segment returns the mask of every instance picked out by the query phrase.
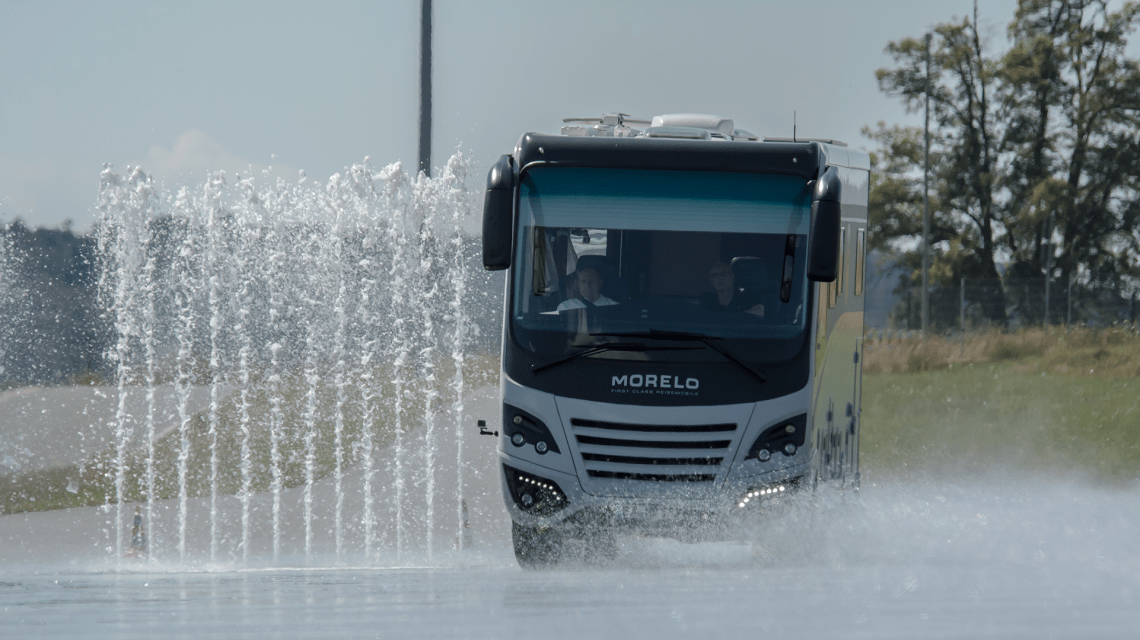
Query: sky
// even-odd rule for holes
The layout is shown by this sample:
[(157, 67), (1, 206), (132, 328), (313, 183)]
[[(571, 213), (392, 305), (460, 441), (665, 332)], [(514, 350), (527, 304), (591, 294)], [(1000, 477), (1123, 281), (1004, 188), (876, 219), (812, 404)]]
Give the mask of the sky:
[[(122, 0), (113, 3), (0, 0), (0, 223), (21, 219), (30, 226), (70, 224), (77, 232), (91, 228), (101, 169), (108, 162), (119, 172), (139, 165), (169, 189), (200, 184), (210, 170), (242, 171), (251, 168), (294, 180), (300, 170), (321, 181), (368, 156), (376, 167), (400, 160), (411, 170), (417, 163), (419, 0), (297, 2), (286, 0), (165, 2)], [(557, 2), (502, 0), (434, 0), (434, 166), (442, 166), (457, 148), (472, 156), (475, 168), (469, 184), (480, 187), (488, 166), (526, 131), (557, 133), (562, 119), (620, 111), (643, 119), (662, 113), (699, 112), (734, 118), (736, 126), (766, 136), (791, 136), (794, 112), (799, 136), (837, 138), (857, 147), (869, 146), (859, 130), (876, 122), (920, 124), (922, 114), (907, 114), (898, 100), (878, 92), (873, 71), (893, 63), (883, 50), (889, 41), (920, 35), (934, 25), (972, 13), (973, 0), (879, 0), (721, 1), (621, 0)], [(980, 24), (995, 49), (1001, 50), (1016, 0), (979, 0)]]

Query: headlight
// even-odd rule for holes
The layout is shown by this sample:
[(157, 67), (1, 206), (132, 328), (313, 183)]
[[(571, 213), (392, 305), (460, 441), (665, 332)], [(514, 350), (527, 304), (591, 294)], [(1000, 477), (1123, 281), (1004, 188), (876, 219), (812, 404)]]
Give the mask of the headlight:
[[(745, 459), (757, 459), (761, 462), (767, 462), (770, 458), (772, 452), (781, 452), (788, 456), (793, 455), (805, 442), (807, 413), (779, 421), (764, 430), (751, 446)], [(766, 452), (768, 457), (761, 457)]]
[(549, 452), (560, 453), (559, 448), (551, 433), (544, 423), (535, 416), (509, 404), (503, 404), (503, 431), (515, 447), (520, 447), (528, 443), (534, 445), (537, 453), (542, 454)]

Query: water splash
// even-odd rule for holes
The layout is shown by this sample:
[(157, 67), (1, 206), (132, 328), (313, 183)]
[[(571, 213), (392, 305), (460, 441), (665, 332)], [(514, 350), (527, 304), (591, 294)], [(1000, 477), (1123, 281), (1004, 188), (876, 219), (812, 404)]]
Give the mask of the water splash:
[(223, 273), (220, 267), (220, 256), (223, 240), (221, 236), (223, 232), (219, 218), (222, 211), (221, 196), (225, 183), (224, 172), (215, 172), (208, 181), (205, 190), (205, 205), (207, 209), (206, 230), (207, 240), (205, 260), (205, 279), (208, 283), (209, 327), (210, 354), (209, 359), (210, 385), (210, 401), (208, 413), (210, 511), (210, 560), (215, 562), (217, 553), (218, 512), (217, 508), (218, 490), (218, 429), (220, 405), (220, 396), (222, 392), (222, 366), (219, 340), (222, 329), (222, 281)]
[[(393, 361), (392, 366), (394, 451), (392, 456), (390, 473), (394, 480), (390, 513), (395, 519), (395, 549), (397, 562), (403, 559), (405, 550), (405, 521), (403, 507), (405, 489), (404, 472), (404, 446), (406, 383), (404, 377), (411, 351), (408, 322), (401, 312), (393, 317)], [(408, 275), (403, 266), (407, 259), (407, 226), (408, 208), (405, 195), (401, 190), (407, 179), (399, 162), (385, 168), (385, 180), (384, 200), (390, 212), (388, 234), (388, 241), (394, 252), (388, 275), (391, 279), (391, 310), (405, 310), (410, 300), (407, 284)]]
[[(178, 346), (177, 359), (176, 392), (178, 396), (179, 433), (178, 464), (178, 497), (179, 503), (178, 526), (178, 549), (180, 561), (185, 562), (187, 555), (188, 499), (188, 482), (190, 447), (190, 423), (192, 416), (189, 410), (190, 389), (196, 361), (194, 354), (194, 333), (196, 325), (194, 308), (195, 296), (198, 280), (194, 275), (197, 265), (195, 258), (198, 254), (194, 234), (186, 232), (180, 243), (174, 245), (175, 252), (174, 289), (178, 311), (175, 321), (175, 335)], [(197, 226), (197, 211), (185, 189), (179, 191), (175, 204), (176, 211), (185, 214), (181, 221), (188, 230)]]
[(149, 523), (154, 521), (156, 497), (155, 451), (157, 412), (156, 396), (157, 382), (157, 352), (155, 347), (157, 326), (156, 295), (154, 284), (157, 258), (151, 248), (154, 238), (153, 233), (148, 229), (142, 236), (142, 244), (146, 259), (143, 276), (145, 307), (143, 318), (143, 346), (146, 370), (146, 397), (147, 409), (145, 422), (146, 428), (145, 484), (146, 509), (145, 522)]
[[(455, 429), (454, 434), (456, 445), (456, 469), (464, 470), (463, 445), (464, 428), (467, 424), (463, 399), (466, 391), (464, 371), (465, 355), (470, 329), (470, 322), (466, 302), (468, 275), (465, 239), (461, 229), (463, 212), (458, 208), (453, 211), (450, 245), (451, 261), (449, 266), (448, 279), (452, 286), (453, 296), (448, 305), (450, 311), (442, 318), (453, 323), (451, 356), (454, 370), (451, 386), (455, 400), (452, 409)], [(458, 473), (456, 485), (456, 515), (457, 529), (455, 547), (461, 553), (469, 545), (469, 527), (464, 492), (463, 473)], [(456, 184), (454, 188), (463, 189), (466, 167), (453, 159), (449, 173), (454, 177)]]
[[(434, 505), (435, 489), (435, 460), (436, 450), (435, 417), (437, 394), (435, 364), (437, 355), (438, 339), (435, 328), (437, 314), (436, 309), (440, 288), (439, 283), (431, 277), (431, 271), (437, 264), (436, 248), (431, 241), (435, 236), (434, 221), (435, 188), (431, 188), (428, 197), (422, 201), (416, 211), (418, 218), (422, 219), (419, 225), (416, 258), (418, 268), (415, 272), (415, 291), (419, 293), (418, 320), (421, 328), (418, 338), (420, 347), (418, 355), (420, 363), (419, 392), (422, 398), (424, 431), (422, 452), (425, 470), (423, 481), (426, 500), (426, 509), (424, 515), (425, 544), (430, 563), (434, 547), (435, 513)], [(433, 183), (430, 187), (439, 187)]]
[(272, 495), (272, 539), (273, 559), (277, 560), (280, 554), (281, 544), (281, 495), (284, 488), (281, 448), (280, 444), (284, 422), (284, 416), (282, 408), (280, 365), (278, 354), (281, 349), (281, 344), (273, 343), (268, 346), (272, 357), (268, 374), (268, 395), (271, 408), (269, 426), (271, 479), (270, 488)]
[[(125, 179), (107, 168), (101, 190), (100, 255), (103, 262), (100, 292), (118, 334), (115, 349), (120, 400), (135, 392), (173, 382), (177, 399), (177, 422), (170, 438), (155, 433), (154, 405), (148, 404), (146, 449), (135, 451), (130, 439), (134, 421), (121, 401), (116, 434), (122, 455), (116, 457), (115, 537), (122, 540), (121, 512), (140, 471), (130, 469), (130, 453), (145, 462), (145, 477), (137, 480), (152, 520), (155, 499), (177, 497), (178, 525), (169, 542), (183, 562), (229, 555), (248, 564), (261, 547), (277, 558), (283, 551), (289, 519), (303, 532), (307, 560), (329, 545), (339, 559), (355, 544), (370, 559), (386, 548), (400, 560), (413, 551), (430, 559), (436, 548), (436, 524), (457, 534), (456, 549), (464, 548), (463, 484), (440, 491), (439, 426), (451, 420), (456, 439), (462, 441), (468, 346), (472, 335), (469, 262), (475, 261), (476, 195), (464, 185), (469, 160), (457, 154), (436, 178), (410, 178), (398, 162), (375, 171), (366, 159), (321, 184), (215, 173), (200, 188), (156, 195), (146, 174), (136, 169)], [(200, 414), (191, 411), (191, 392), (202, 385), (210, 390), (209, 408)], [(240, 535), (226, 533), (239, 519), (225, 506), (230, 495), (240, 507)], [(300, 494), (302, 510), (294, 516), (284, 503), (293, 488)], [(208, 518), (191, 517), (198, 499), (208, 499)], [(313, 510), (317, 500), (334, 508), (326, 521)], [(153, 552), (163, 553), (161, 538), (152, 532)], [(464, 466), (462, 444), (454, 458), (457, 470)]]
[(304, 378), (307, 385), (305, 399), (303, 440), (304, 444), (304, 481), (303, 498), (304, 508), (305, 556), (307, 560), (311, 558), (313, 537), (313, 491), (316, 478), (316, 449), (317, 427), (317, 390), (321, 381), (317, 361), (318, 356), (316, 341), (314, 334), (314, 325), (310, 323), (307, 327), (309, 334), (306, 339)]
[(335, 286), (337, 293), (333, 308), (336, 325), (333, 351), (334, 367), (333, 372), (336, 391), (336, 404), (334, 414), (334, 454), (335, 460), (334, 483), (334, 492), (336, 497), (334, 519), (336, 557), (339, 563), (343, 555), (344, 455), (345, 408), (347, 403), (346, 340), (347, 327), (345, 266), (343, 262), (343, 230), (341, 226), (343, 218), (343, 209), (338, 209), (336, 221), (331, 228), (328, 240), (330, 246), (332, 262), (336, 276)]

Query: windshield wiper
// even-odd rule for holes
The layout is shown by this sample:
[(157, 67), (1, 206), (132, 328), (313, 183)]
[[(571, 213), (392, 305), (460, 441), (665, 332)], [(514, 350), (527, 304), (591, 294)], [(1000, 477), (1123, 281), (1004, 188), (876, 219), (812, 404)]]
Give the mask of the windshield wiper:
[[(635, 352), (684, 350), (686, 348), (670, 347), (650, 347), (641, 342), (614, 342), (599, 344), (582, 350), (560, 359), (545, 363), (532, 365), (531, 369), (535, 375), (542, 371), (576, 359), (608, 351), (628, 351)], [(590, 334), (594, 335), (606, 335), (604, 334)]]
[(625, 338), (640, 338), (685, 341), (699, 341), (756, 377), (762, 384), (768, 381), (764, 373), (739, 359), (721, 345), (715, 342), (721, 338), (695, 332), (687, 332), (658, 330), (650, 328), (648, 332), (625, 332), (603, 333), (591, 333), (592, 336), (601, 336)]

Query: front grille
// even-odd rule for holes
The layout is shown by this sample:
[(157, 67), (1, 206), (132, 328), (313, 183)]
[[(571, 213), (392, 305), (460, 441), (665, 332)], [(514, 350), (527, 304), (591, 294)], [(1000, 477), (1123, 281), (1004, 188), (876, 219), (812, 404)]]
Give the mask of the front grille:
[(606, 438), (581, 435), (577, 437), (578, 443), (622, 447), (636, 447), (666, 449), (723, 449), (730, 446), (731, 440), (718, 440), (698, 442), (683, 442), (667, 441), (663, 442)]
[(731, 432), (736, 430), (736, 424), (688, 425), (654, 425), (619, 423), (574, 418), (570, 421), (574, 427), (585, 427), (621, 431), (666, 433), (677, 432), (701, 433), (710, 432)]
[(697, 425), (659, 425), (620, 423), (573, 418), (570, 422), (588, 476), (592, 478), (662, 482), (711, 482), (717, 479), (716, 467), (720, 467), (729, 451), (737, 425), (728, 423)]
[(588, 472), (591, 477), (610, 479), (631, 480), (662, 482), (708, 482), (715, 481), (717, 476), (714, 474), (651, 474), (620, 472), (601, 471), (590, 470)]
[(719, 465), (723, 457), (709, 458), (649, 458), (637, 456), (625, 456), (587, 453), (583, 453), (582, 458), (587, 461), (610, 462), (632, 464), (675, 465)]

